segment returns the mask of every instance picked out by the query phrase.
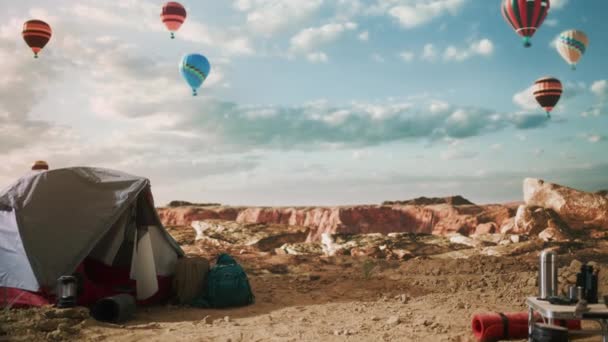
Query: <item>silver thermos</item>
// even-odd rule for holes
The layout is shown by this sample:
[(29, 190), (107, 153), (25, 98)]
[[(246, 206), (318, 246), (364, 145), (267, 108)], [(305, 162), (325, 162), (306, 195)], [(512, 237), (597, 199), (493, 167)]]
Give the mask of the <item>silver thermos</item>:
[(552, 251), (548, 251), (546, 250), (541, 252), (540, 256), (539, 275), (538, 283), (539, 285), (539, 299), (546, 299), (551, 296), (556, 296), (558, 291), (558, 287), (557, 260), (557, 255)]

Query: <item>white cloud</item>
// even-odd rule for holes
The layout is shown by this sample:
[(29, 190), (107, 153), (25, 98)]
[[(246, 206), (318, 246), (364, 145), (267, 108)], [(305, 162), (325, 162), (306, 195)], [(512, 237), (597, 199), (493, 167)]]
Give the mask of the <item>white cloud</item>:
[(318, 47), (332, 42), (340, 38), (342, 34), (348, 31), (352, 31), (357, 28), (357, 24), (353, 22), (349, 22), (345, 23), (337, 23), (327, 24), (320, 27), (313, 27), (302, 30), (290, 39), (291, 46), (290, 50), (296, 52), (308, 52)]
[(380, 1), (380, 3), (397, 3), (397, 5), (393, 6), (388, 9), (388, 14), (397, 19), (403, 28), (409, 29), (423, 25), (446, 14), (456, 15), (466, 2), (466, 0), (422, 0), (418, 1)]
[(488, 56), (492, 54), (494, 49), (492, 41), (488, 39), (481, 39), (481, 40), (472, 42), (468, 47), (464, 49), (460, 49), (456, 47), (452, 46), (447, 47), (444, 52), (443, 57), (445, 61), (463, 61), (475, 56)]
[(306, 56), (309, 61), (315, 63), (327, 63), (329, 60), (328, 56), (325, 53), (321, 52), (311, 52), (313, 53), (308, 53)]
[(564, 7), (568, 4), (569, 0), (551, 0), (550, 7), (551, 5), (551, 9), (560, 9)]
[(596, 96), (600, 97), (604, 97), (608, 95), (608, 81), (606, 80), (600, 80), (595, 82), (591, 85), (590, 89)]
[(435, 48), (433, 44), (429, 43), (424, 46), (423, 51), (421, 57), (423, 60), (432, 61), (436, 59), (437, 55), (436, 49)]
[(284, 0), (238, 0), (234, 2), (234, 7), (238, 10), (247, 13), (247, 24), (256, 32), (268, 36), (287, 29), (301, 24), (313, 15), (320, 9), (324, 2), (323, 0), (308, 0), (304, 1)]
[(415, 57), (415, 53), (410, 51), (406, 51), (408, 50), (401, 52), (399, 55), (403, 61), (408, 62), (408, 63), (413, 61)]
[(450, 105), (447, 103), (443, 101), (434, 101), (430, 104), (429, 109), (429, 111), (433, 114), (444, 113), (450, 109)]
[(526, 89), (520, 92), (516, 93), (513, 97), (513, 102), (520, 107), (525, 110), (534, 110), (538, 109), (538, 104), (533, 94), (534, 86), (531, 86)]
[(369, 41), (369, 31), (363, 31), (358, 35), (358, 39), (362, 41)]
[(544, 24), (550, 27), (554, 27), (558, 26), (559, 22), (559, 20), (555, 19), (546, 19), (544, 22)]

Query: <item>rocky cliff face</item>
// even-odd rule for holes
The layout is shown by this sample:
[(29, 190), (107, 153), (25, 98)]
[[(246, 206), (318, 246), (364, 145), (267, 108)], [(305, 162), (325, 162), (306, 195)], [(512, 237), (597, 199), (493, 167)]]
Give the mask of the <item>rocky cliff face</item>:
[(162, 223), (166, 226), (191, 226), (193, 221), (212, 220), (220, 220), (235, 221), (239, 213), (243, 209), (232, 207), (209, 207), (205, 206), (201, 207), (197, 206), (181, 206), (177, 207), (156, 208)]
[[(162, 222), (168, 226), (190, 226), (193, 221), (216, 220), (234, 221), (244, 224), (277, 224), (306, 227), (310, 229), (306, 241), (310, 242), (321, 241), (321, 236), (326, 233), (332, 234), (407, 233), (417, 233), (443, 235), (457, 232), (466, 235), (473, 234), (479, 229), (488, 232), (492, 232), (502, 226), (504, 222), (515, 215), (516, 206), (492, 205), (479, 206), (472, 204), (456, 205), (447, 203), (471, 203), (459, 197), (452, 201), (439, 201), (433, 198), (423, 202), (441, 203), (432, 205), (412, 204), (370, 205), (339, 207), (256, 207), (247, 208), (184, 206), (158, 209)], [(414, 201), (402, 203), (417, 203)]]
[(608, 229), (608, 199), (603, 192), (595, 193), (584, 192), (560, 185), (550, 183), (537, 179), (528, 178), (524, 180), (523, 193), (524, 191), (524, 199), (527, 205), (540, 207), (554, 211), (571, 228), (579, 230), (590, 228)]
[(577, 231), (593, 237), (603, 237), (607, 235), (608, 225), (608, 199), (605, 192), (592, 193), (580, 191), (535, 179), (525, 179), (523, 187), (525, 203), (518, 202), (492, 205), (476, 205), (459, 196), (444, 198), (420, 198), (408, 201), (386, 202), (382, 205), (341, 206), (333, 207), (259, 207), (237, 208), (233, 207), (188, 205), (159, 209), (160, 218), (166, 226), (191, 226), (193, 221), (217, 220), (232, 221), (241, 224), (254, 224), (277, 225), (306, 227), (309, 231), (305, 242), (321, 242), (323, 234), (368, 234), (413, 233), (445, 236), (457, 233), (465, 236), (496, 233), (507, 234), (520, 234), (538, 237), (546, 241), (561, 241), (571, 239)]

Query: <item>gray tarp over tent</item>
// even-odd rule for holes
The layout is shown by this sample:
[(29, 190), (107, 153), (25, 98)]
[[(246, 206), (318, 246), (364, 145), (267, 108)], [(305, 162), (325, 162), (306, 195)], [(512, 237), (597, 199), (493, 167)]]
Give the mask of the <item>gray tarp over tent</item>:
[[(108, 235), (122, 217), (128, 216), (129, 210), (137, 204), (147, 217), (147, 226), (156, 227), (152, 238), (156, 238), (156, 247), (162, 242), (164, 250), (169, 252), (174, 263), (176, 257), (182, 257), (184, 253), (172, 237), (166, 232), (151, 202), (140, 196), (144, 190), (149, 191), (150, 184), (148, 179), (106, 169), (82, 167), (73, 167), (29, 174), (21, 178), (0, 193), (0, 287), (12, 287), (32, 291), (38, 291), (40, 287), (54, 287), (58, 278), (62, 275), (71, 274), (82, 261), (104, 240), (108, 240)], [(155, 256), (158, 270), (159, 264), (160, 256)]]

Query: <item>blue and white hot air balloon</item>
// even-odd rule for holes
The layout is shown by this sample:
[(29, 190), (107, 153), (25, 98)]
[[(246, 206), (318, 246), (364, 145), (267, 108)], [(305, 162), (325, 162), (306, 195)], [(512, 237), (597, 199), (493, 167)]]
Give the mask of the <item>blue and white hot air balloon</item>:
[(200, 54), (190, 54), (183, 57), (179, 65), (180, 72), (192, 89), (193, 93), (193, 97), (197, 95), (197, 90), (203, 83), (208, 76), (210, 71), (210, 64), (207, 58)]

